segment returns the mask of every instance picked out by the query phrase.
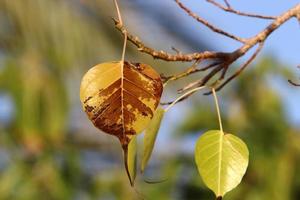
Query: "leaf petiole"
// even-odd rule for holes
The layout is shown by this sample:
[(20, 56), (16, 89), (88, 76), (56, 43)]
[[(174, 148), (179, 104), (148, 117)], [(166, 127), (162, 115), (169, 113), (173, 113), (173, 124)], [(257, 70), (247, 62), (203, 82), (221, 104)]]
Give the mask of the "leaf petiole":
[(217, 112), (219, 124), (220, 130), (223, 134), (224, 133), (223, 130), (221, 117), (220, 112), (218, 100), (216, 93), (214, 88), (212, 86), (212, 91), (214, 98)]
[(171, 107), (172, 107), (179, 101), (185, 97), (197, 91), (205, 88), (207, 86), (200, 86), (202, 87), (197, 87), (191, 90), (180, 96), (168, 106), (165, 110), (166, 113)]

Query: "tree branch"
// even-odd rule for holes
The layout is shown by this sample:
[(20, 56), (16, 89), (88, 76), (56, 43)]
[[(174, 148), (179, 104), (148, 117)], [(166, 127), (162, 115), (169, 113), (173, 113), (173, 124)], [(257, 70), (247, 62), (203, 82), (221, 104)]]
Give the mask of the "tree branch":
[(123, 34), (127, 34), (128, 40), (134, 44), (138, 49), (139, 51), (150, 55), (155, 59), (161, 59), (167, 61), (183, 61), (188, 62), (207, 59), (211, 59), (224, 58), (228, 56), (228, 53), (220, 52), (206, 51), (202, 52), (198, 52), (187, 54), (172, 54), (162, 51), (163, 50), (158, 51), (147, 46), (137, 37), (130, 34), (127, 30), (118, 20), (114, 19), (113, 19), (115, 23), (115, 27)]
[(175, 1), (178, 5), (181, 8), (190, 16), (192, 17), (199, 22), (207, 27), (212, 30), (212, 31), (225, 36), (237, 41), (242, 42), (240, 43), (245, 43), (246, 41), (246, 39), (236, 36), (218, 28), (212, 25), (208, 22), (196, 14), (194, 13), (189, 9), (182, 4), (179, 0), (175, 0)]
[[(253, 37), (248, 40), (243, 46), (233, 52), (228, 55), (230, 55), (228, 59), (223, 61), (225, 62), (221, 65), (221, 69), (220, 66), (219, 66), (213, 70), (207, 75), (203, 78), (195, 82), (190, 84), (179, 90), (179, 92), (182, 92), (190, 89), (194, 87), (198, 87), (203, 85), (207, 83), (213, 76), (223, 69), (225, 70), (222, 75), (218, 81), (221, 82), (221, 81), (225, 76), (228, 67), (233, 63), (239, 58), (249, 51), (251, 48), (257, 44), (261, 44), (257, 52), (246, 62), (246, 66), (242, 66), (245, 68), (250, 64), (261, 50), (263, 46), (264, 42), (273, 31), (274, 31), (284, 23), (291, 18), (296, 16), (300, 11), (300, 4), (297, 4), (296, 6), (281, 15), (262, 31)], [(237, 75), (228, 80), (227, 81), (233, 80), (232, 79), (236, 77), (237, 77)], [(220, 88), (217, 89), (220, 90)], [(239, 72), (238, 75), (240, 74)]]
[[(251, 38), (245, 39), (234, 36), (214, 27), (198, 16), (193, 13), (177, 0), (175, 0), (178, 5), (189, 14), (200, 22), (208, 27), (215, 32), (227, 36), (243, 43), (241, 47), (231, 52), (220, 52), (208, 51), (185, 54), (176, 49), (176, 54), (173, 54), (162, 51), (158, 51), (147, 46), (137, 37), (133, 36), (127, 30), (118, 20), (115, 20), (115, 26), (122, 34), (127, 35), (129, 41), (135, 45), (139, 51), (150, 55), (156, 59), (161, 59), (167, 61), (177, 61), (194, 62), (198, 63), (209, 60), (213, 60), (216, 61), (201, 69), (196, 68), (196, 66), (192, 66), (180, 73), (169, 77), (165, 77), (165, 81), (172, 80), (176, 80), (197, 72), (204, 71), (211, 69), (203, 78), (189, 84), (178, 91), (181, 92), (205, 85), (215, 76), (220, 73), (220, 77), (214, 82), (220, 84), (217, 90), (219, 90), (225, 86), (229, 82), (235, 78), (252, 62), (262, 49), (265, 41), (268, 37), (271, 34), (283, 24), (290, 19), (299, 16), (300, 10), (300, 3), (275, 18), (268, 26)], [(259, 47), (246, 63), (244, 63), (240, 69), (222, 83), (222, 81), (226, 76), (227, 70), (234, 62), (245, 54), (256, 45), (259, 45)], [(233, 10), (227, 1), (224, 1), (228, 8), (229, 9)], [(299, 85), (297, 84), (291, 82), (295, 85)], [(211, 2), (213, 0), (207, 0)]]
[[(241, 68), (240, 68), (232, 75), (227, 79), (219, 86), (216, 89), (216, 91), (218, 91), (224, 87), (226, 85), (232, 80), (242, 73), (245, 68), (254, 60), (261, 50), (263, 48), (264, 44), (263, 42), (259, 44), (259, 46), (250, 58), (243, 64)], [(211, 92), (207, 93), (205, 94), (211, 94)]]

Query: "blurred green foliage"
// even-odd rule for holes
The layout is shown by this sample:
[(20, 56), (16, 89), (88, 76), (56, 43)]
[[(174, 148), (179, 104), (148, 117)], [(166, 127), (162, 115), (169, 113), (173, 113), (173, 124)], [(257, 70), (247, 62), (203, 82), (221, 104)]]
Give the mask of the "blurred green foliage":
[[(81, 76), (89, 67), (103, 61), (114, 60), (120, 56), (122, 40), (119, 33), (115, 30), (109, 18), (114, 7), (110, 1), (76, 1), (46, 0), (42, 1), (32, 0), (0, 0), (0, 101), (6, 95), (12, 105), (11, 112), (4, 115), (8, 120), (0, 121), (0, 200), (63, 199), (101, 199), (105, 200), (116, 199), (128, 200), (135, 199), (188, 199), (213, 199), (213, 193), (206, 189), (197, 173), (192, 152), (162, 155), (158, 151), (145, 175), (152, 177), (168, 177), (167, 181), (159, 184), (149, 185), (140, 180), (136, 183), (137, 187), (136, 191), (130, 187), (121, 161), (121, 150), (116, 141), (108, 141), (95, 129), (86, 130), (78, 127), (93, 127), (88, 121), (76, 120), (72, 115), (81, 110), (78, 94)], [(287, 200), (300, 198), (300, 175), (299, 162), (300, 144), (299, 131), (289, 123), (285, 113), (282, 100), (272, 85), (272, 79), (286, 76), (289, 72), (271, 59), (263, 59), (257, 66), (245, 73), (221, 92), (222, 109), (225, 131), (237, 133), (247, 143), (250, 150), (250, 164), (247, 174), (239, 187), (228, 195), (225, 199), (262, 200), (266, 199)], [(182, 120), (173, 137), (180, 141), (186, 138), (193, 140), (204, 130), (217, 128), (217, 120), (213, 106), (213, 100), (209, 97), (201, 96), (192, 98), (192, 103), (186, 108), (188, 113)], [(166, 66), (165, 73), (171, 64), (160, 63), (156, 66)], [(136, 56), (131, 46), (128, 57)], [(165, 141), (166, 148), (170, 147), (172, 141)], [(152, 62), (149, 57), (143, 57), (144, 62)], [(88, 132), (96, 133), (90, 140)], [(100, 138), (100, 142), (94, 142), (95, 135)], [(9, 105), (1, 102), (1, 108)], [(91, 152), (96, 154), (89, 158)], [(100, 168), (94, 169), (94, 164)], [(83, 111), (79, 114), (84, 117)]]

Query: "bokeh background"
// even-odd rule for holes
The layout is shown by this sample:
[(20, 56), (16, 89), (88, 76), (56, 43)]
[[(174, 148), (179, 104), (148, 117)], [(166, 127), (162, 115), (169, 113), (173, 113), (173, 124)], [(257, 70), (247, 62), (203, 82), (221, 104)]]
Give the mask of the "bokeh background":
[[(79, 101), (79, 89), (81, 77), (90, 68), (98, 63), (121, 59), (122, 37), (114, 27), (111, 17), (117, 17), (112, 1), (104, 0), (0, 0), (0, 200), (33, 200), (37, 199), (54, 200), (120, 200), (146, 199), (179, 200), (214, 199), (213, 193), (206, 188), (201, 180), (196, 168), (193, 155), (195, 140), (206, 130), (218, 128), (217, 118), (212, 97), (198, 94), (179, 104), (167, 113), (162, 125), (150, 164), (144, 175), (139, 175), (134, 189), (130, 187), (123, 166), (121, 147), (116, 139), (99, 131), (88, 121)], [(287, 79), (297, 80), (300, 75), (295, 66), (300, 63), (300, 30), (296, 20), (291, 20), (269, 38), (262, 53), (252, 65), (238, 78), (220, 92), (221, 109), (225, 130), (241, 137), (248, 145), (250, 152), (250, 164), (242, 183), (224, 198), (233, 200), (300, 200), (300, 89), (287, 83)], [(190, 18), (171, 1), (121, 0), (120, 5), (125, 23), (129, 30), (152, 47), (169, 51), (174, 47), (186, 52), (206, 50), (217, 50), (230, 51), (241, 45), (211, 32)], [(269, 23), (268, 21), (243, 18), (224, 13), (203, 1), (185, 0), (186, 5), (213, 23), (229, 31), (245, 37), (250, 37)], [(242, 1), (232, 0), (233, 5), (240, 9), (272, 15), (277, 15), (297, 3), (297, 0), (283, 1)], [(171, 63), (152, 59), (150, 56), (139, 53), (134, 46), (128, 44), (126, 59), (150, 64), (159, 72), (168, 75), (178, 72), (189, 66), (189, 63)], [(177, 97), (176, 90), (191, 81), (204, 75), (198, 74), (167, 85), (163, 95), (163, 101), (171, 100)], [(155, 181), (166, 180), (161, 183), (149, 184), (148, 180)]]

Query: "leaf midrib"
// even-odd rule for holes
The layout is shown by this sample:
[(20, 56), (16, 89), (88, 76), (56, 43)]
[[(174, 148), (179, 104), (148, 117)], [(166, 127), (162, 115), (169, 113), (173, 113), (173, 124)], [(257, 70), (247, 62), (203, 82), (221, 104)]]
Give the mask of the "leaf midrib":
[(224, 133), (220, 131), (219, 148), (219, 153), (218, 168), (218, 193), (217, 191), (218, 195), (222, 195), (221, 192), (221, 178), (222, 164), (223, 150), (222, 152), (223, 148), (223, 141)]
[(126, 136), (125, 131), (124, 115), (124, 104), (123, 100), (124, 98), (124, 93), (123, 95), (124, 91), (124, 61), (122, 58), (121, 65), (121, 113), (122, 129), (122, 136), (124, 140)]

